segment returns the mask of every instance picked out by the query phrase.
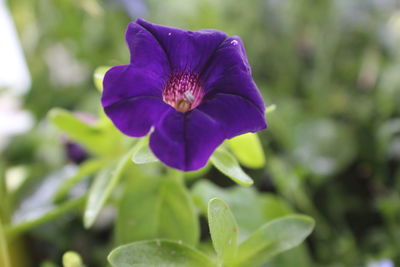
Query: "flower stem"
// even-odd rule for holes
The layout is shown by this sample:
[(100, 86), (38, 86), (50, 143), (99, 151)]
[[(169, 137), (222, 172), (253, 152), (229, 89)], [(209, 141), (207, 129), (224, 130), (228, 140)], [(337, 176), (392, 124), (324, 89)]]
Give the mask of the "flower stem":
[(8, 247), (7, 242), (4, 231), (3, 226), (1, 219), (0, 220), (0, 262), (1, 266), (7, 267), (11, 267), (11, 263), (8, 251)]

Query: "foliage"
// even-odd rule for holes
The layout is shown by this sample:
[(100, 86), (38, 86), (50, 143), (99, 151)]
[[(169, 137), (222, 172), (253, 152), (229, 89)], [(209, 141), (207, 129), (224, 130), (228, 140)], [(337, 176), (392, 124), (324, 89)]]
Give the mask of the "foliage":
[[(400, 16), (393, 1), (354, 0), (344, 1), (280, 0), (221, 1), (203, 0), (130, 1), (8, 0), (8, 4), (21, 39), (33, 81), (31, 90), (23, 98), (25, 108), (34, 114), (37, 123), (34, 129), (11, 140), (2, 152), (0, 163), (0, 264), (10, 261), (12, 266), (72, 266), (77, 259), (86, 266), (106, 266), (108, 253), (110, 262), (116, 266), (130, 262), (140, 262), (149, 266), (163, 262), (184, 266), (319, 266), (365, 266), (382, 261), (400, 264), (399, 251), (400, 129), (399, 26)], [(132, 18), (128, 16), (138, 10), (141, 2), (146, 6), (145, 18), (158, 23), (193, 29), (216, 28), (243, 39), (255, 79), (266, 101), (268, 129), (256, 135), (248, 134), (228, 141), (218, 149), (206, 167), (198, 171), (184, 174), (162, 166), (148, 150), (147, 139), (130, 139), (119, 133), (99, 110), (101, 81), (107, 66), (126, 64), (129, 58), (123, 36), (126, 25)], [(65, 155), (64, 140), (78, 142), (88, 152), (89, 158), (80, 165), (73, 164)], [(306, 242), (296, 247), (311, 231), (313, 223), (309, 217), (295, 213), (307, 214), (315, 220), (315, 229)], [(84, 122), (79, 113), (88, 113), (96, 119), (91, 123)]]

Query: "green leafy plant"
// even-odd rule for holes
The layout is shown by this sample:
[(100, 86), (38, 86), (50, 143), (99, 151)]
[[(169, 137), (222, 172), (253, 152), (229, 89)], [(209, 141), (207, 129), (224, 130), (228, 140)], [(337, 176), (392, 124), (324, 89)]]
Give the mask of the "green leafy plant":
[(149, 266), (159, 266), (163, 264), (186, 267), (195, 266), (259, 266), (275, 256), (300, 244), (312, 231), (314, 227), (314, 221), (310, 217), (301, 215), (291, 215), (277, 219), (263, 225), (242, 242), (238, 243), (238, 233), (239, 229), (237, 225), (234, 217), (226, 203), (218, 198), (214, 198), (209, 201), (208, 208), (208, 221), (212, 243), (216, 253), (215, 257), (207, 256), (197, 249), (191, 246), (186, 245), (183, 241), (159, 240), (160, 239), (136, 242), (116, 248), (108, 256), (109, 262), (116, 267), (124, 267), (140, 265)]

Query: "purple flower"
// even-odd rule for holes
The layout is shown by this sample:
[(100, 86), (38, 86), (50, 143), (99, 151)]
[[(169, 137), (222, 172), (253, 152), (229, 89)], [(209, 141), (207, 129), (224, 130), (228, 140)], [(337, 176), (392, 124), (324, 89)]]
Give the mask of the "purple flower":
[(130, 64), (112, 67), (106, 74), (103, 83), (104, 89), (101, 101), (105, 112), (119, 130), (128, 136), (137, 137), (145, 136), (153, 129), (150, 138), (150, 148), (157, 157), (168, 166), (186, 171), (195, 170), (204, 166), (215, 149), (226, 139), (249, 132), (256, 132), (266, 128), (264, 101), (251, 76), (250, 68), (241, 39), (235, 36), (231, 38), (221, 31), (213, 30), (189, 31), (154, 24), (140, 19), (129, 24), (126, 33), (126, 39), (131, 55)]

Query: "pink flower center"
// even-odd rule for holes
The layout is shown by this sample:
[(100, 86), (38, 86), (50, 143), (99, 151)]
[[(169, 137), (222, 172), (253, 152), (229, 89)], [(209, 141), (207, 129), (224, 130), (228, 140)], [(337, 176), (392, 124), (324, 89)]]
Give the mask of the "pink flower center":
[(180, 112), (186, 112), (191, 110), (197, 107), (201, 102), (204, 95), (203, 89), (199, 79), (198, 75), (192, 73), (184, 72), (176, 72), (171, 75), (164, 88), (163, 93), (163, 98), (164, 102), (170, 105)]

